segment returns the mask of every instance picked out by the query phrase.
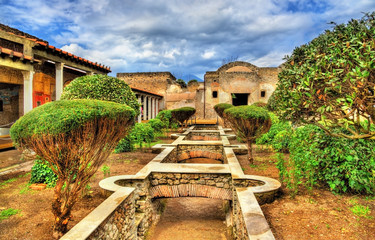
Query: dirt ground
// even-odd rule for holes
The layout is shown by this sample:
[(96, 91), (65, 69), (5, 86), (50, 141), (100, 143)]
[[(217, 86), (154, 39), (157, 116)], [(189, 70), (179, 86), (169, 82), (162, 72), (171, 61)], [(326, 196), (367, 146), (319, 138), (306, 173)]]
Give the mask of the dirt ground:
[[(319, 239), (323, 240), (332, 239), (337, 240), (344, 239), (375, 240), (375, 196), (347, 195), (335, 195), (323, 188), (314, 190), (310, 193), (305, 191), (294, 198), (290, 197), (287, 190), (284, 186), (278, 199), (272, 203), (261, 206), (275, 236), (279, 240)], [(50, 205), (53, 193), (52, 189), (38, 191), (30, 190), (28, 186), (29, 174), (25, 174), (15, 178), (0, 180), (0, 211), (9, 208), (19, 209), (20, 213), (0, 221), (0, 239), (51, 239), (51, 229), (53, 218)], [(191, 203), (178, 199), (169, 202), (161, 222), (165, 229), (154, 230), (155, 239), (166, 239), (170, 237), (176, 239), (184, 239), (188, 236), (194, 237), (199, 229), (211, 236), (206, 238), (197, 237), (192, 239), (225, 239), (225, 226), (220, 211), (216, 211), (217, 215), (213, 215), (219, 205), (208, 205), (208, 207), (202, 207), (204, 215), (199, 215), (190, 208)], [(157, 155), (149, 152), (131, 152), (133, 153), (112, 154), (105, 164), (110, 167), (110, 175), (129, 174), (134, 174)], [(249, 165), (246, 154), (237, 156), (246, 174), (262, 175), (278, 179), (278, 171), (275, 166), (276, 160), (275, 154), (265, 148), (255, 147), (255, 165)], [(73, 219), (69, 224), (69, 229), (77, 223), (105, 199), (100, 193), (98, 183), (103, 177), (103, 171), (98, 170), (90, 184), (91, 190), (75, 206), (73, 212)], [(357, 216), (350, 210), (357, 206), (368, 207), (370, 213), (366, 216)], [(178, 228), (187, 234), (181, 238), (165, 233), (166, 228), (171, 232)], [(186, 217), (187, 221), (183, 223), (175, 222), (170, 219), (175, 216), (182, 221)], [(196, 198), (193, 206), (200, 206), (204, 202)], [(174, 141), (163, 139), (165, 143)], [(190, 221), (196, 219), (195, 225)], [(208, 204), (213, 204), (211, 198)], [(239, 144), (235, 140), (232, 144)]]
[[(270, 225), (276, 239), (281, 240), (295, 240), (308, 239), (325, 240), (330, 239), (339, 240), (343, 239), (364, 240), (375, 240), (375, 196), (367, 196), (347, 194), (337, 195), (332, 193), (325, 188), (315, 189), (311, 192), (303, 191), (294, 198), (290, 197), (288, 190), (283, 185), (281, 194), (277, 200), (272, 203), (261, 206), (265, 216)], [(247, 159), (247, 155), (236, 155), (246, 174), (257, 175), (261, 175), (278, 179), (278, 170), (275, 166), (277, 156), (268, 149), (255, 146), (255, 160), (254, 165), (250, 165)], [(351, 210), (357, 206), (362, 206), (367, 207), (372, 212), (366, 216), (357, 216)]]
[(188, 197), (186, 198), (175, 198), (167, 199), (166, 207), (157, 225), (154, 225), (151, 229), (147, 238), (147, 240), (178, 240), (176, 239), (193, 240), (201, 239), (210, 240), (227, 240), (226, 234), (227, 230), (225, 222), (225, 216), (223, 208), (223, 201), (218, 199), (196, 198)]
[[(51, 203), (53, 195), (53, 189), (47, 189), (40, 191), (30, 190), (28, 182), (30, 178), (30, 172), (11, 179), (0, 181), (0, 210), (11, 208), (22, 210), (16, 215), (14, 215), (0, 222), (0, 239), (20, 239), (25, 240), (38, 239), (53, 239), (51, 236), (53, 219), (53, 215), (51, 211)], [(110, 175), (131, 174), (135, 174), (145, 165), (158, 154), (148, 152), (130, 152), (132, 153), (112, 154), (104, 165), (110, 166)], [(73, 218), (69, 225), (69, 229), (79, 222), (83, 218), (96, 207), (105, 199), (101, 194), (98, 182), (104, 178), (103, 171), (99, 169), (90, 182), (91, 189), (87, 191), (87, 195), (79, 200), (75, 205), (72, 212)]]

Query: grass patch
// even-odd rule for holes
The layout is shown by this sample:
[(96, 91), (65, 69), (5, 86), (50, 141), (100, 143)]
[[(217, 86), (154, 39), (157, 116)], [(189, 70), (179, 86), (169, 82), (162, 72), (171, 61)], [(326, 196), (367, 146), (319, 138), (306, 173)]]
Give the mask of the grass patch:
[(364, 217), (369, 219), (373, 217), (369, 215), (372, 213), (371, 212), (370, 208), (367, 206), (362, 205), (358, 204), (357, 204), (350, 208), (350, 209), (353, 214), (360, 217)]
[(20, 175), (16, 177), (9, 179), (0, 183), (0, 189), (4, 188), (5, 187), (9, 184), (16, 181), (17, 179), (28, 176), (29, 175), (31, 174), (29, 173), (25, 173), (27, 174)]
[(18, 214), (18, 213), (22, 211), (18, 209), (9, 208), (7, 209), (6, 209), (0, 212), (0, 221), (3, 220), (7, 219), (11, 216)]

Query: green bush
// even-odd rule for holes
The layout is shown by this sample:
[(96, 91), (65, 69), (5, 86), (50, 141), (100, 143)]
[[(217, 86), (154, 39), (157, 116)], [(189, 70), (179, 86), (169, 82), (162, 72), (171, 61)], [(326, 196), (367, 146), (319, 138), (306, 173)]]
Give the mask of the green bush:
[(120, 140), (114, 151), (115, 153), (128, 152), (132, 152), (134, 150), (135, 138), (133, 134), (129, 133), (126, 137)]
[(170, 128), (173, 121), (171, 110), (164, 110), (160, 111), (156, 117), (156, 119), (160, 119), (166, 127), (166, 128)]
[(250, 105), (264, 108), (267, 106), (267, 103), (260, 102), (256, 102)]
[(138, 147), (143, 148), (143, 144), (144, 142), (148, 143), (148, 146), (155, 138), (154, 129), (152, 128), (150, 124), (144, 123), (136, 123), (132, 130), (130, 134), (134, 136), (136, 143), (140, 146)]
[[(133, 110), (129, 107), (125, 105), (107, 101), (76, 99), (78, 100), (63, 100), (51, 102), (34, 109), (19, 119), (10, 129), (11, 137), (16, 144), (25, 142), (25, 139), (33, 138), (47, 134), (56, 136), (57, 135), (70, 132), (84, 126), (90, 121), (100, 118), (105, 118), (111, 120), (123, 118), (124, 119), (133, 119), (135, 115)], [(132, 120), (128, 122), (134, 122)]]
[(215, 112), (220, 116), (218, 117), (224, 118), (224, 111), (229, 108), (233, 107), (233, 105), (232, 104), (224, 103), (218, 103), (220, 104), (216, 104), (214, 107)]
[(166, 126), (164, 122), (163, 123), (160, 119), (154, 118), (156, 119), (150, 119), (148, 122), (149, 125), (153, 128), (156, 133), (162, 133), (163, 130)]
[(293, 189), (294, 193), (298, 193), (298, 186), (303, 185), (310, 189), (319, 184), (327, 185), (335, 193), (347, 192), (373, 194), (375, 193), (375, 140), (353, 139), (346, 139), (327, 135), (324, 131), (317, 127), (312, 125), (306, 126), (297, 128), (291, 136), (289, 146), (290, 155), (288, 161), (281, 157), (279, 158), (278, 167), (280, 171), (280, 176), (283, 181), (287, 183), (287, 187)]
[(263, 144), (268, 146), (272, 146), (275, 151), (282, 152), (288, 152), (289, 146), (290, 136), (292, 133), (292, 128), (289, 122), (285, 121), (280, 121), (277, 116), (273, 113), (269, 111), (269, 114), (271, 118), (272, 125), (269, 131), (257, 139), (256, 140), (256, 144)]
[(117, 78), (104, 75), (88, 75), (86, 76), (78, 77), (65, 87), (62, 95), (60, 100), (85, 99), (92, 99), (110, 101), (125, 104), (129, 106), (134, 109), (136, 113), (135, 116), (139, 115), (139, 109), (140, 105), (135, 95), (130, 88), (124, 81)]
[(194, 108), (190, 107), (184, 107), (180, 108), (171, 110), (172, 116), (172, 118), (178, 121), (181, 125), (192, 116), (195, 114), (196, 110)]
[(31, 170), (31, 176), (30, 183), (46, 183), (48, 187), (54, 187), (56, 183), (57, 179), (57, 175), (52, 171), (47, 162), (46, 162), (39, 157), (38, 157), (35, 161), (33, 166)]
[(179, 84), (181, 88), (187, 88), (186, 82), (185, 81), (181, 79), (177, 79), (176, 81), (178, 85)]
[(252, 148), (252, 144), (255, 143), (256, 139), (269, 130), (272, 124), (268, 111), (262, 108), (255, 106), (243, 105), (245, 106), (238, 106), (226, 109), (224, 112), (225, 117), (230, 123), (238, 135), (242, 140), (247, 142), (248, 146), (248, 152), (249, 162), (252, 164), (254, 160)]

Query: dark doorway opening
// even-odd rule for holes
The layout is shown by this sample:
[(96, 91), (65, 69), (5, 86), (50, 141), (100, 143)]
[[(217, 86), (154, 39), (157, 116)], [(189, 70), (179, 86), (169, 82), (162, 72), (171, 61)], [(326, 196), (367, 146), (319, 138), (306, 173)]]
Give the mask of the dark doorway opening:
[(232, 103), (234, 106), (247, 105), (248, 103), (248, 98), (249, 94), (232, 93)]

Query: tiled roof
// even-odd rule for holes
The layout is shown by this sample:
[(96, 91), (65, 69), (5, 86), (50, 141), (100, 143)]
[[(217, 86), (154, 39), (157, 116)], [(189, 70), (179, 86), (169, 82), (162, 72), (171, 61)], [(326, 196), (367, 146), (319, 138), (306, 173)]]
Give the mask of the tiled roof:
[(14, 51), (11, 50), (6, 48), (0, 47), (0, 55), (4, 54), (10, 56), (8, 57), (14, 58), (12, 57), (18, 58), (22, 61), (30, 61), (31, 63), (35, 62), (39, 62), (41, 61), (33, 58), (33, 57), (25, 55), (22, 53)]
[(40, 49), (50, 53), (54, 55), (63, 55), (64, 57), (77, 62), (84, 65), (89, 65), (89, 66), (100, 70), (106, 72), (111, 72), (110, 67), (106, 66), (103, 65), (96, 62), (95, 63), (86, 59), (80, 57), (68, 52), (62, 50), (51, 45), (49, 45), (48, 41), (46, 41), (26, 33), (14, 28), (4, 25), (0, 23), (0, 30), (7, 32), (7, 33), (15, 35), (20, 37), (25, 38), (36, 43), (36, 47)]
[(157, 93), (152, 92), (147, 90), (142, 89), (131, 86), (130, 86), (132, 90), (133, 90), (149, 94), (161, 97), (162, 97), (164, 96)]

